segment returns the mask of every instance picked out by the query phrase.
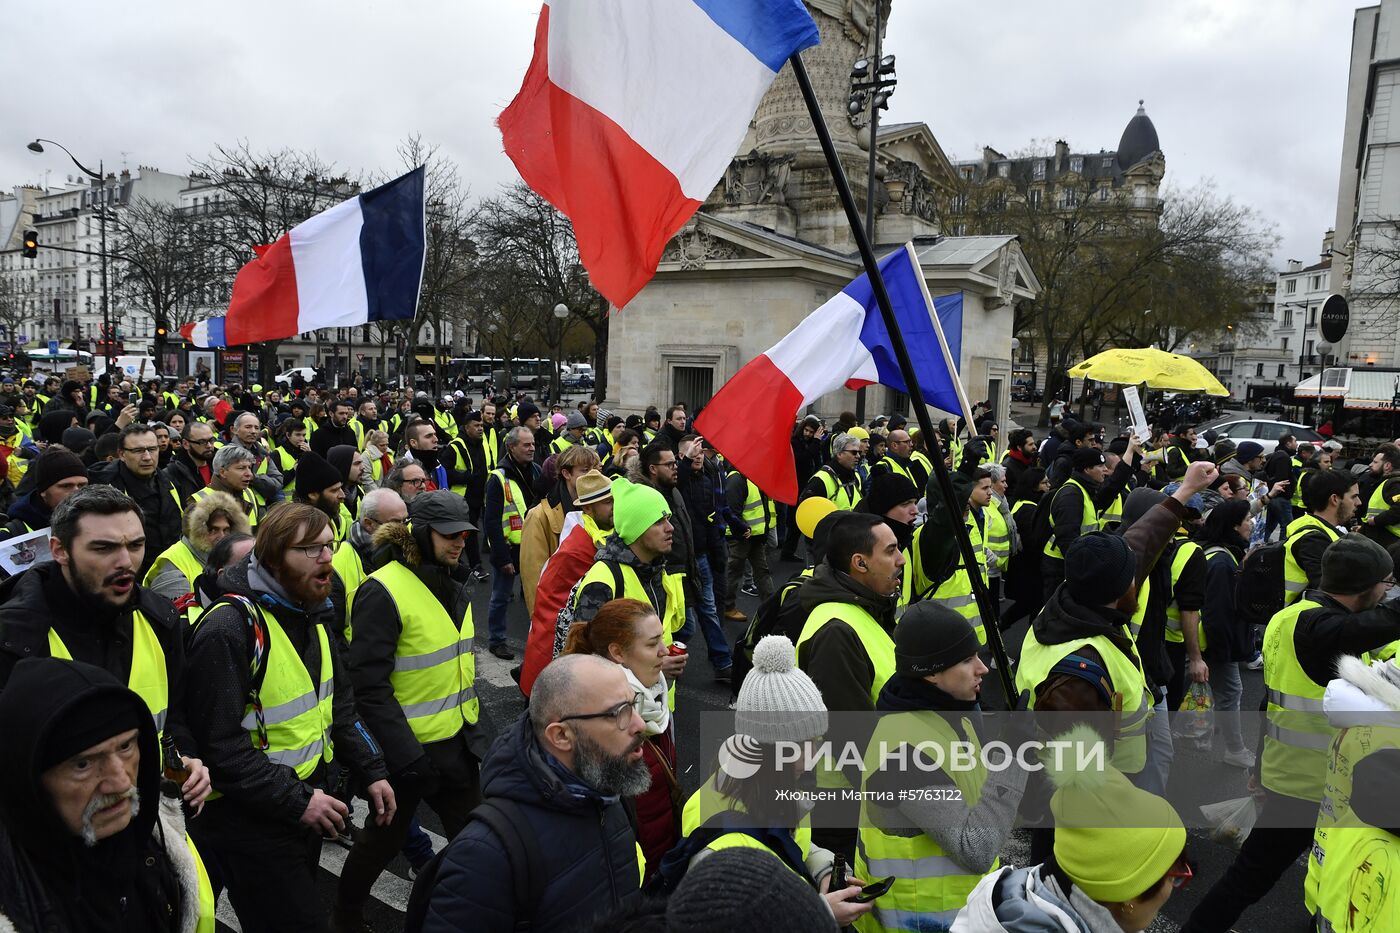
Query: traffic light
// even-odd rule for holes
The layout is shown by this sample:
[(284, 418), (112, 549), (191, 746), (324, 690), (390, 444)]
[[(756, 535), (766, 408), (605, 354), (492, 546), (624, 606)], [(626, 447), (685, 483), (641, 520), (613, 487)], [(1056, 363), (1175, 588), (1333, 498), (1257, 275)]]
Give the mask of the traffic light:
[(158, 326), (155, 330), (155, 336), (159, 339), (164, 339), (167, 335), (167, 329), (162, 326)]
[(28, 230), (23, 233), (23, 245), (22, 256), (25, 258), (33, 258), (37, 257), (38, 239), (37, 232), (32, 230)]

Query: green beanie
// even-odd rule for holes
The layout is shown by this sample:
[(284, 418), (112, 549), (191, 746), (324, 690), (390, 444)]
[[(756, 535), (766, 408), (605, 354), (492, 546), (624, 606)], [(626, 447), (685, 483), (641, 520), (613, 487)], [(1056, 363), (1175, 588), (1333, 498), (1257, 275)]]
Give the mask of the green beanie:
[(670, 516), (671, 512), (666, 500), (661, 493), (652, 487), (633, 483), (619, 477), (613, 481), (612, 492), (614, 504), (614, 529), (625, 545), (631, 545), (659, 520)]

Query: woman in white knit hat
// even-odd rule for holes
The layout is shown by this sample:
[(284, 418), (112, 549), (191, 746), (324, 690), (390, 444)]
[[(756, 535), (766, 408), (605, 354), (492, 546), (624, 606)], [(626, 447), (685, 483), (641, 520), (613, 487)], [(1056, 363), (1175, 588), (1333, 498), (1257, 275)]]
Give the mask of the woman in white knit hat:
[[(860, 891), (860, 881), (835, 892), (828, 891), (834, 857), (831, 851), (812, 845), (808, 815), (816, 788), (812, 773), (804, 769), (810, 754), (790, 755), (792, 743), (805, 745), (821, 738), (828, 728), (828, 714), (820, 692), (807, 674), (796, 667), (796, 649), (786, 636), (765, 636), (753, 651), (753, 668), (744, 680), (735, 705), (735, 734), (726, 740), (719, 754), (719, 770), (686, 802), (682, 814), (682, 841), (664, 860), (660, 871), (668, 887), (675, 886), (688, 868), (715, 851), (733, 847), (766, 849), (822, 893), (839, 926), (846, 926), (873, 907), (850, 900)], [(783, 747), (783, 764), (779, 764), (780, 743)]]

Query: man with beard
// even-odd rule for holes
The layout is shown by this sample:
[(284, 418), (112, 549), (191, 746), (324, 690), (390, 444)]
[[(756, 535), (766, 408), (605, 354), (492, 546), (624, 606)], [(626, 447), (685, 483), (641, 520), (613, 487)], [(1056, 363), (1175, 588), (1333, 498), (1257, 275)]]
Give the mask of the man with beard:
[(405, 428), (406, 454), (421, 464), (427, 478), (427, 490), (450, 489), (453, 485), (466, 486), (466, 475), (455, 469), (449, 458), (442, 457), (438, 430), (431, 422), (421, 419), (411, 423)]
[[(192, 754), (196, 746), (184, 721), (183, 687), (185, 672), (184, 629), (169, 601), (139, 586), (137, 571), (147, 545), (139, 508), (131, 498), (110, 487), (92, 485), (71, 494), (55, 509), (49, 543), (53, 559), (6, 581), (0, 588), (0, 689), (8, 681), (17, 662), (25, 658), (49, 656), (93, 664), (126, 681), (148, 706), (158, 729), (172, 737), (177, 748)], [(209, 771), (194, 757), (185, 757), (193, 775), (183, 788), (187, 802), (198, 805), (209, 793)]]
[(481, 440), (487, 455), (486, 462), (490, 464), (498, 462), (500, 453), (500, 427), (497, 421), (497, 407), (494, 402), (485, 401), (480, 409), (482, 428)]
[(1028, 429), (1018, 429), (1010, 432), (1007, 452), (1000, 461), (1007, 471), (1008, 488), (1015, 489), (1025, 471), (1037, 465), (1037, 444), (1033, 433)]
[(330, 408), (330, 415), (310, 437), (311, 450), (324, 458), (332, 447), (340, 445), (349, 445), (360, 449), (360, 437), (350, 422), (355, 410), (354, 402), (344, 399), (335, 399)]
[(146, 547), (140, 572), (144, 574), (157, 555), (180, 539), (182, 532), (182, 504), (177, 491), (169, 480), (158, 471), (158, 445), (154, 433), (148, 425), (132, 424), (121, 430), (118, 439), (118, 461), (93, 466), (88, 475), (92, 483), (112, 486), (130, 497), (139, 505), (145, 531)]
[(187, 840), (179, 805), (161, 797), (161, 761), (156, 728), (141, 698), (110, 673), (92, 665), (36, 657), (20, 662), (0, 699), (0, 722), (13, 763), (0, 781), (0, 845), (6, 856), (0, 868), (0, 925), (9, 930), (188, 933), (213, 930), (215, 900), (199, 856)]
[(266, 446), (262, 444), (262, 425), (257, 415), (250, 412), (241, 412), (232, 419), (230, 444), (239, 446), (249, 451), (254, 456), (252, 487), (265, 503), (273, 503), (281, 499), (284, 483), (284, 478), (277, 461)]
[(351, 427), (357, 433), (359, 439), (357, 449), (363, 450), (366, 437), (370, 431), (382, 429), (383, 425), (380, 418), (376, 401), (372, 398), (367, 397), (360, 402), (357, 414), (351, 423)]
[(343, 515), (344, 485), (341, 473), (325, 459), (313, 452), (307, 452), (299, 462), (296, 501), (310, 505), (325, 515), (332, 526), (335, 541), (343, 541), (348, 534), (351, 522)]
[(428, 479), (422, 464), (409, 456), (399, 460), (385, 479), (384, 487), (397, 493), (405, 503), (411, 502), (414, 497), (426, 490)]
[(175, 488), (181, 502), (187, 502), (196, 492), (209, 484), (213, 478), (212, 463), (216, 450), (214, 443), (214, 429), (207, 423), (188, 418), (182, 435), (184, 442), (179, 450), (174, 453), (164, 472), (166, 477)]
[(395, 816), (395, 797), (379, 752), (357, 714), (351, 680), (327, 634), (337, 623), (329, 598), (332, 587), (333, 532), (324, 513), (304, 503), (285, 503), (270, 512), (260, 527), (253, 553), (220, 574), (227, 596), (203, 613), (189, 643), (189, 710), (195, 738), (209, 761), (216, 791), (194, 828), (195, 840), (219, 862), (232, 905), (244, 930), (325, 931), (327, 919), (317, 891), (321, 841), (347, 832), (347, 805), (328, 793), (328, 764), (333, 755), (364, 785), (373, 820), (387, 826)]
[(0, 539), (20, 536), (50, 526), (52, 512), (64, 499), (88, 484), (86, 467), (76, 455), (64, 448), (52, 448), (45, 451), (34, 460), (18, 490), (19, 494), (8, 510), (9, 522), (0, 529)]
[(1322, 556), (1329, 545), (1340, 538), (1342, 531), (1362, 507), (1357, 479), (1353, 474), (1337, 470), (1318, 471), (1310, 480), (1303, 499), (1308, 512), (1288, 523), (1285, 533), (1284, 582), (1283, 603), (1287, 606), (1299, 601), (1306, 590), (1315, 589), (1321, 582)]
[(507, 625), (506, 612), (516, 590), (520, 564), (520, 549), (525, 514), (540, 500), (535, 488), (541, 470), (535, 463), (535, 434), (524, 424), (506, 434), (505, 448), (498, 466), (488, 477), (484, 499), (482, 518), (488, 540), (494, 572), (488, 614), (489, 649), (493, 655), (504, 660), (513, 660), (514, 656), (506, 644)]
[(341, 871), (335, 914), (338, 929), (360, 929), (363, 925), (363, 906), (372, 885), (404, 843), (419, 802), (424, 800), (441, 818), (447, 838), (455, 838), (480, 798), (479, 762), (487, 747), (486, 735), (477, 726), (481, 707), (475, 691), (474, 632), (467, 570), (460, 564), (466, 537), (476, 533), (462, 497), (441, 489), (416, 497), (409, 512), (410, 523), (385, 524), (374, 536), (378, 566), (357, 590), (352, 612), (355, 634), (348, 657), (359, 711), (381, 745), (399, 806), (396, 818), (385, 827), (365, 826)]
[[(640, 898), (635, 836), (621, 798), (646, 791), (651, 777), (643, 757), (644, 725), (637, 711), (637, 699), (620, 666), (595, 655), (562, 655), (547, 666), (534, 683), (529, 710), (493, 745), (481, 770), (485, 802), (526, 837), (542, 841), (539, 864), (528, 867), (540, 891), (530, 918), (533, 928), (564, 931), (586, 928), (594, 917), (632, 904)], [(483, 819), (471, 822), (445, 849), (422, 930), (431, 933), (470, 929), (487, 933), (507, 933), (515, 928), (517, 912), (511, 851)]]

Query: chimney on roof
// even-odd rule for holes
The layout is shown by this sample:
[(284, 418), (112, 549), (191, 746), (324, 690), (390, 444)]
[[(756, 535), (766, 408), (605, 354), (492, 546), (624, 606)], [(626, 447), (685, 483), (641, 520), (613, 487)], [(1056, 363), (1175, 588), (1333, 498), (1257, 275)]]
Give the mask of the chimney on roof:
[(1301, 271), (1303, 267), (1303, 263), (1300, 260), (1290, 259), (1287, 262), (1287, 273), (1296, 273)]
[(122, 182), (126, 182), (130, 180), (130, 173), (128, 169), (124, 168), (120, 174), (120, 178)]
[(1067, 161), (1069, 152), (1069, 147), (1065, 140), (1061, 139), (1056, 141), (1055, 146), (1055, 168), (1057, 172), (1065, 171), (1068, 165)]
[(1321, 254), (1321, 260), (1325, 262), (1330, 261), (1334, 247), (1334, 229), (1328, 229), (1325, 233), (1322, 241)]

